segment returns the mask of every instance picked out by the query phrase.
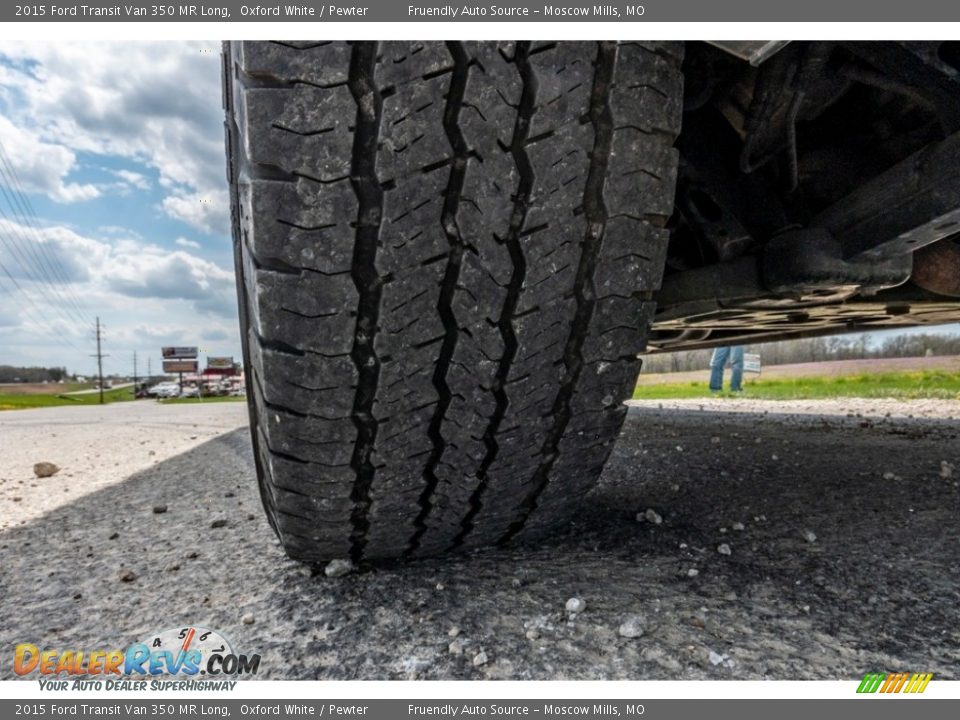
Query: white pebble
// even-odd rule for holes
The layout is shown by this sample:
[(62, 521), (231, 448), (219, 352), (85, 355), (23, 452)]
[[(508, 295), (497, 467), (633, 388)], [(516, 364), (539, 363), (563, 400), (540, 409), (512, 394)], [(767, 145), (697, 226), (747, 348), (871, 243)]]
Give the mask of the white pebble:
[(817, 538), (816, 534), (810, 530), (806, 530), (803, 535), (804, 539), (809, 543), (813, 543), (816, 542)]
[(627, 638), (636, 638), (642, 636), (646, 630), (646, 622), (644, 617), (639, 615), (632, 615), (625, 619), (623, 623), (619, 626), (618, 632), (620, 636)]
[(572, 613), (580, 613), (584, 611), (586, 607), (584, 599), (574, 597), (567, 600), (565, 607), (567, 612)]
[(726, 555), (728, 556), (732, 554), (732, 551), (729, 545), (725, 543), (721, 543), (717, 548), (717, 552), (722, 555)]
[(712, 665), (716, 666), (722, 663), (727, 660), (729, 656), (725, 654), (719, 654), (711, 650), (709, 653), (709, 659)]
[(731, 526), (733, 530), (738, 531), (742, 531), (746, 528), (742, 522), (734, 522)]
[(463, 654), (464, 648), (463, 641), (456, 639), (449, 643), (448, 648), (448, 652), (452, 655), (459, 656)]
[(254, 624), (255, 620), (254, 615), (248, 613), (248, 614), (243, 615), (242, 620), (242, 624), (250, 625)]
[(483, 666), (488, 663), (488, 658), (487, 654), (483, 651), (482, 651), (473, 657), (473, 665), (477, 667)]
[(526, 631), (526, 639), (533, 641), (539, 639), (541, 633), (535, 628), (531, 628)]
[(450, 637), (455, 638), (459, 636), (462, 630), (457, 626), (453, 626), (449, 629), (448, 634)]
[(646, 520), (656, 525), (662, 524), (662, 516), (652, 509), (647, 509), (644, 514)]
[(692, 578), (698, 576), (700, 571), (696, 568), (691, 568), (687, 570), (687, 576)]
[(882, 479), (887, 480), (894, 480), (896, 477), (895, 473), (891, 472), (887, 471), (889, 472), (884, 472), (882, 476)]
[(327, 577), (334, 578), (346, 575), (354, 571), (355, 567), (352, 561), (348, 559), (335, 559), (330, 561), (325, 568), (324, 572)]

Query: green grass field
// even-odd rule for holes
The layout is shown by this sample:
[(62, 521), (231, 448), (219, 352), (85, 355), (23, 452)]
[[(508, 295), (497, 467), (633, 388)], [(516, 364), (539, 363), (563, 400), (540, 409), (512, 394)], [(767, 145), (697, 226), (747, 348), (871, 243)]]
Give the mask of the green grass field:
[(158, 401), (162, 404), (188, 404), (205, 403), (228, 402), (245, 402), (246, 397), (217, 396), (198, 398), (195, 397), (185, 398), (166, 398)]
[[(960, 399), (960, 373), (933, 371), (861, 374), (830, 377), (806, 377), (751, 380), (749, 376), (745, 378), (743, 395), (751, 398), (777, 400), (834, 398), (841, 397), (914, 399), (923, 398)], [(633, 399), (670, 399), (699, 398), (711, 396), (707, 380), (672, 384), (638, 385), (634, 392)], [(732, 393), (724, 392), (718, 395), (730, 397)], [(724, 382), (729, 380), (728, 372)]]
[[(0, 392), (0, 411), (9, 410), (71, 405), (94, 405), (99, 403), (99, 393), (90, 393), (78, 395), (70, 395), (47, 393), (23, 393), (9, 392), (9, 388), (4, 392)], [(104, 402), (128, 401), (133, 399), (132, 388), (121, 388), (104, 391)]]

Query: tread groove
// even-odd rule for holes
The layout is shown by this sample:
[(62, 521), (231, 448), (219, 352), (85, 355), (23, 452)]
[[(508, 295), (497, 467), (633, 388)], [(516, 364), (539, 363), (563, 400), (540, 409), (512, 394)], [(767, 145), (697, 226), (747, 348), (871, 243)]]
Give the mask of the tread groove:
[(378, 42), (357, 42), (351, 49), (349, 89), (357, 105), (357, 111), (352, 152), (351, 183), (359, 203), (352, 275), (359, 296), (352, 357), (357, 369), (358, 377), (351, 417), (358, 431), (350, 464), (356, 474), (350, 497), (354, 504), (350, 519), (353, 530), (350, 536), (351, 556), (356, 561), (361, 560), (369, 526), (370, 488), (376, 471), (371, 459), (379, 424), (372, 412), (379, 382), (380, 364), (374, 342), (378, 327), (382, 282), (375, 264), (383, 209), (383, 194), (376, 172), (377, 147), (383, 107), (382, 98), (375, 82)]
[(533, 477), (532, 488), (520, 504), (519, 514), (498, 542), (506, 543), (519, 532), (536, 508), (538, 500), (550, 481), (550, 472), (560, 452), (560, 442), (572, 415), (571, 400), (584, 364), (582, 353), (583, 343), (588, 333), (596, 300), (593, 284), (593, 276), (600, 254), (607, 217), (607, 210), (604, 203), (603, 192), (613, 139), (613, 114), (609, 104), (609, 92), (613, 82), (616, 59), (616, 43), (600, 42), (589, 109), (590, 122), (594, 125), (595, 137), (583, 199), (584, 213), (588, 222), (576, 275), (575, 287), (576, 309), (564, 351), (565, 374), (552, 407), (553, 423), (541, 450), (542, 460)]
[(471, 66), (462, 42), (450, 41), (447, 47), (454, 60), (443, 120), (444, 129), (454, 154), (454, 161), (451, 166), (441, 214), (441, 223), (450, 247), (438, 302), (438, 310), (445, 332), (432, 380), (438, 395), (438, 401), (427, 431), (433, 447), (424, 470), (426, 485), (418, 500), (421, 508), (414, 522), (416, 530), (403, 554), (409, 555), (416, 551), (421, 538), (427, 529), (426, 520), (432, 509), (431, 497), (439, 484), (436, 469), (447, 446), (442, 430), (445, 415), (451, 403), (452, 393), (447, 381), (447, 375), (456, 346), (459, 333), (458, 323), (453, 307), (465, 245), (457, 221), (457, 213), (465, 181), (469, 151), (458, 122)]

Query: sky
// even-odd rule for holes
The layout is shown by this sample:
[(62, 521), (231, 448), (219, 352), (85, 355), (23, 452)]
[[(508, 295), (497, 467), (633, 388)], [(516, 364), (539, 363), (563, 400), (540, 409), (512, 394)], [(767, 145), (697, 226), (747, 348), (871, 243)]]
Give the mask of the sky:
[(0, 45), (0, 141), (6, 156), (0, 170), (0, 248), (0, 364), (62, 366), (85, 375), (95, 369), (93, 319), (99, 315), (104, 330), (104, 373), (131, 374), (136, 350), (142, 375), (150, 357), (153, 371), (159, 373), (161, 345), (198, 345), (204, 354), (240, 356), (223, 139), (219, 42), (52, 43), (3, 41)]

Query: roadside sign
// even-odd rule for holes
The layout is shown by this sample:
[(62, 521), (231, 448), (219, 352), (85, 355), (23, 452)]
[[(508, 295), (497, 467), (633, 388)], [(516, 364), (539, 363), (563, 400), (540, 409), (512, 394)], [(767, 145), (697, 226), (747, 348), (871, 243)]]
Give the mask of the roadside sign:
[(198, 362), (196, 359), (190, 360), (163, 360), (163, 373), (197, 373), (198, 369)]
[(217, 357), (207, 356), (207, 369), (224, 370), (232, 370), (234, 367), (233, 357)]
[(761, 358), (759, 354), (753, 353), (744, 353), (744, 363), (743, 368), (744, 372), (760, 374), (761, 372)]
[(162, 356), (165, 360), (172, 359), (194, 359), (198, 357), (198, 347), (195, 346), (191, 347), (162, 347)]

